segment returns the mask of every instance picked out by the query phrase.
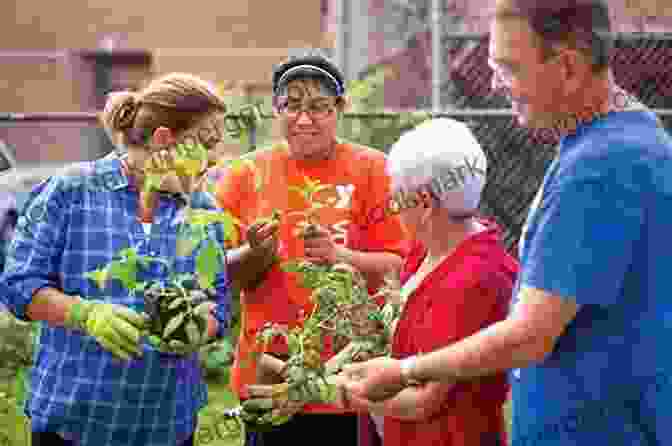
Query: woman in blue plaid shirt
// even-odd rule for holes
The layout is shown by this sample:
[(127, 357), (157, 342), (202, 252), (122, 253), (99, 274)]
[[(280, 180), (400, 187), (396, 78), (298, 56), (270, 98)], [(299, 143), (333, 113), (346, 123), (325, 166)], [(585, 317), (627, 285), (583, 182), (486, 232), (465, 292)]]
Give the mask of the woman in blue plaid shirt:
[[(31, 420), (33, 446), (79, 445), (84, 446), (192, 446), (198, 411), (206, 404), (207, 390), (198, 364), (198, 344), (176, 351), (142, 341), (147, 322), (142, 296), (135, 296), (114, 280), (102, 290), (84, 274), (108, 264), (121, 249), (135, 247), (139, 254), (177, 259), (177, 272), (194, 272), (194, 257), (176, 257), (176, 238), (184, 202), (179, 178), (169, 177), (161, 186), (149, 219), (138, 197), (144, 181), (141, 169), (148, 160), (158, 166), (171, 163), (174, 144), (192, 137), (210, 149), (222, 138), (217, 118), (226, 108), (213, 86), (198, 78), (184, 74), (171, 74), (155, 80), (139, 93), (123, 92), (110, 96), (102, 120), (117, 145), (126, 147), (125, 154), (79, 164), (35, 186), (20, 218), (8, 252), (0, 297), (18, 319), (44, 322), (31, 378), (31, 394), (24, 411)], [(230, 291), (224, 270), (216, 277), (216, 299), (207, 315), (207, 338), (222, 337), (229, 325)], [(138, 273), (138, 280), (154, 283), (167, 279), (164, 267), (153, 262)], [(223, 243), (222, 231), (216, 229), (218, 240)]]

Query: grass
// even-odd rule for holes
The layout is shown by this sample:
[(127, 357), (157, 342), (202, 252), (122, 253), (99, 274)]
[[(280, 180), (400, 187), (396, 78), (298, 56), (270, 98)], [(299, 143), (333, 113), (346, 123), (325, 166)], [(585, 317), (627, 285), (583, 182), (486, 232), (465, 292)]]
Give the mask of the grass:
[[(227, 427), (218, 413), (225, 409), (235, 406), (238, 402), (235, 396), (231, 393), (225, 380), (221, 379), (208, 379), (209, 397), (208, 405), (199, 413), (199, 424), (195, 434), (196, 446), (243, 446), (240, 431)], [(29, 426), (19, 407), (14, 403), (7, 404), (4, 399), (0, 397), (0, 446), (30, 446)], [(0, 393), (4, 392), (13, 395), (12, 383), (0, 382)], [(510, 420), (510, 404), (508, 400), (505, 409), (507, 424)]]
[(238, 404), (238, 400), (230, 391), (227, 384), (224, 380), (208, 380), (209, 399), (208, 404), (199, 415), (199, 424), (195, 436), (195, 446), (243, 446), (240, 430), (232, 429), (233, 426), (229, 424), (229, 430), (223, 420), (218, 414), (223, 410), (234, 406)]
[[(226, 383), (221, 380), (208, 380), (209, 392), (209, 402), (199, 415), (199, 424), (195, 436), (196, 446), (242, 446), (242, 442), (240, 432), (233, 429), (227, 430), (222, 418), (217, 415), (221, 410), (234, 406), (238, 403), (236, 397), (230, 392)], [(0, 446), (30, 446), (30, 439), (28, 421), (14, 400), (0, 397)], [(0, 394), (13, 395), (12, 383), (3, 380), (0, 384)]]

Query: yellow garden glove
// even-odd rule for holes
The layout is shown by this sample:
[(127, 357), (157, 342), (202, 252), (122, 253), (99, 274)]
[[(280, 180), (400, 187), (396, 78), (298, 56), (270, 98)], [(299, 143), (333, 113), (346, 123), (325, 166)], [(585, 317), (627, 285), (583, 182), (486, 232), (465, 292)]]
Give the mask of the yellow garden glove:
[(148, 317), (122, 305), (107, 303), (95, 300), (91, 301), (78, 298), (78, 301), (71, 306), (66, 318), (65, 327), (80, 330), (95, 338), (100, 345), (117, 357), (126, 360), (130, 360), (132, 355), (138, 357), (142, 356), (141, 338), (148, 324)]

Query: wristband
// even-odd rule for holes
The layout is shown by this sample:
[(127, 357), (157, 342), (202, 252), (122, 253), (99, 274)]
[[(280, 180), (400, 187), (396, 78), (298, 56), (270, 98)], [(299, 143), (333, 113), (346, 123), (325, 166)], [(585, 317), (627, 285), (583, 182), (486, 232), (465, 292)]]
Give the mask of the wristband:
[(405, 387), (420, 385), (420, 381), (419, 381), (413, 377), (417, 361), (417, 356), (411, 356), (406, 358), (405, 358), (400, 361), (400, 369), (401, 373), (402, 381)]

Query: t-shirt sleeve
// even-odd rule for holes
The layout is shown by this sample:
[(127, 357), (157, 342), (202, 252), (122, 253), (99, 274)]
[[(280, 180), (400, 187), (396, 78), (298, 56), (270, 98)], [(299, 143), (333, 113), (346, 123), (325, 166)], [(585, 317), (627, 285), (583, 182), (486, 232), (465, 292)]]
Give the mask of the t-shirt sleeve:
[(562, 297), (575, 300), (579, 304), (593, 304), (606, 305), (617, 303), (625, 274), (633, 261), (634, 246), (641, 235), (644, 216), (645, 197), (642, 191), (643, 178), (640, 166), (633, 162), (619, 162), (625, 168), (614, 168), (614, 161), (596, 158), (576, 161), (570, 167), (560, 170), (553, 180), (546, 185), (534, 223), (535, 229), (531, 231), (528, 251), (522, 266), (521, 285), (537, 288)]
[(369, 186), (367, 190), (362, 215), (357, 216), (357, 227), (361, 234), (359, 246), (355, 248), (366, 251), (378, 251), (394, 253), (403, 257), (407, 255), (409, 246), (404, 229), (397, 215), (390, 215), (386, 210), (388, 201), (390, 197), (390, 181), (385, 168), (385, 157), (377, 157), (372, 160), (369, 175)]
[(245, 241), (246, 227), (243, 219), (242, 204), (250, 202), (254, 189), (252, 174), (251, 170), (247, 167), (242, 167), (237, 169), (227, 168), (222, 172), (216, 184), (215, 193), (216, 201), (219, 208), (230, 212), (235, 217), (241, 221), (242, 227), (236, 226), (239, 244), (242, 245)]

